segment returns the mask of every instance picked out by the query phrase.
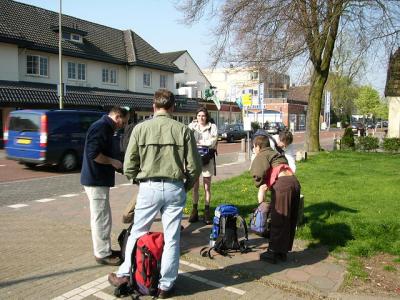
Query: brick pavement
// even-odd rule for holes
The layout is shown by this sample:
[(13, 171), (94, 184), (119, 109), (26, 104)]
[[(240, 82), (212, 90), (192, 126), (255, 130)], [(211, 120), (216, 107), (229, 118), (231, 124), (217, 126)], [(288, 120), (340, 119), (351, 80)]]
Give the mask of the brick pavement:
[[(95, 263), (91, 250), (88, 202), (84, 193), (80, 192), (71, 197), (56, 197), (55, 201), (43, 202), (25, 202), (28, 206), (16, 209), (4, 206), (0, 208), (0, 299), (113, 299), (112, 290), (105, 279), (108, 273), (114, 271), (114, 267), (100, 266)], [(294, 250), (289, 256), (288, 262), (274, 265), (259, 261), (259, 253), (265, 250), (267, 245), (264, 240), (255, 236), (250, 236), (251, 244), (256, 250), (246, 254), (237, 254), (230, 257), (217, 257), (213, 260), (199, 256), (199, 249), (207, 244), (210, 227), (200, 223), (188, 224), (185, 217), (183, 223), (186, 228), (182, 233), (182, 253), (176, 298), (185, 299), (314, 299), (330, 297), (337, 299), (348, 299), (338, 291), (345, 273), (345, 266), (329, 255), (327, 248), (307, 249), (302, 241), (296, 241)], [(112, 236), (113, 243), (121, 229), (125, 227), (120, 221), (122, 210), (131, 196), (137, 193), (137, 187), (129, 184), (122, 184), (111, 190), (111, 202), (114, 222)], [(219, 166), (217, 180), (221, 180), (238, 175), (248, 169), (249, 162), (244, 161)], [(161, 222), (155, 222), (153, 230), (161, 230)]]

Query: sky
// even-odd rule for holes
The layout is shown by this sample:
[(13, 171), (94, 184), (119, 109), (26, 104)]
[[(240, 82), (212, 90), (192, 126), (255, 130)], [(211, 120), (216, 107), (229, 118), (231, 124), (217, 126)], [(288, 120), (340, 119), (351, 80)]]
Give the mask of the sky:
[[(177, 0), (62, 0), (62, 13), (72, 16), (121, 30), (131, 29), (160, 52), (187, 50), (201, 69), (210, 67), (211, 59), (209, 55), (213, 40), (211, 31), (217, 22), (205, 18), (190, 27), (182, 23), (183, 14), (175, 8), (174, 3), (180, 2)], [(371, 61), (362, 80), (361, 84), (370, 84), (383, 95), (387, 69), (387, 59), (376, 59), (375, 61)], [(58, 12), (59, 8), (59, 0), (18, 0), (18, 2), (29, 4)], [(297, 84), (301, 81), (304, 70), (301, 66), (293, 66), (289, 74), (292, 82)]]

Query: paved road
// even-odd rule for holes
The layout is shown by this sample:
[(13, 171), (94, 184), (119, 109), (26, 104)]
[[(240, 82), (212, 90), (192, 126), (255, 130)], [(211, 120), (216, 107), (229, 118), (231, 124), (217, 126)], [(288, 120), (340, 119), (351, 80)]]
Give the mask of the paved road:
[[(82, 192), (83, 188), (80, 184), (80, 172), (65, 174), (60, 173), (53, 168), (46, 167), (42, 167), (32, 170), (14, 161), (0, 158), (0, 206), (4, 206), (17, 204), (21, 204), (32, 201), (51, 198), (63, 195), (78, 193)], [(237, 160), (241, 146), (241, 142), (232, 143), (220, 142), (218, 148), (217, 165), (220, 165), (233, 162)], [(325, 148), (330, 149), (333, 145), (332, 140), (332, 136), (336, 133), (329, 132), (321, 134), (321, 145)], [(304, 133), (296, 133), (294, 137), (294, 143), (299, 151), (303, 147)], [(129, 182), (124, 175), (116, 174), (116, 184), (123, 184)]]

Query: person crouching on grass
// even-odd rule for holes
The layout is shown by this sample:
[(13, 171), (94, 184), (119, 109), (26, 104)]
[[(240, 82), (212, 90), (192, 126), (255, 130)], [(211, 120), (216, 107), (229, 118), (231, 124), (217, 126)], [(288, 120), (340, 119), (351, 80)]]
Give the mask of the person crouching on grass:
[(251, 175), (257, 188), (266, 190), (271, 189), (271, 201), (270, 205), (271, 215), (271, 225), (269, 245), (268, 250), (260, 255), (260, 259), (275, 264), (279, 260), (286, 261), (288, 252), (292, 249), (295, 233), (300, 197), (300, 185), (288, 164), (287, 160), (284, 155), (280, 154), (271, 148), (268, 137), (260, 135), (255, 137), (253, 141), (253, 150), (256, 155), (250, 169)]

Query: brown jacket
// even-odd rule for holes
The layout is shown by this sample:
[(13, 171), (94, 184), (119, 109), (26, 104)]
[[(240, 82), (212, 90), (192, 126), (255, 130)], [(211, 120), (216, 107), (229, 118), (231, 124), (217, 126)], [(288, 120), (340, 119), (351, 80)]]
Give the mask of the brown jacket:
[(266, 183), (266, 175), (269, 168), (277, 166), (281, 164), (288, 164), (287, 160), (284, 155), (280, 154), (271, 148), (267, 147), (262, 149), (256, 156), (253, 161), (250, 169), (251, 177), (252, 175), (256, 187), (260, 187), (262, 184)]

